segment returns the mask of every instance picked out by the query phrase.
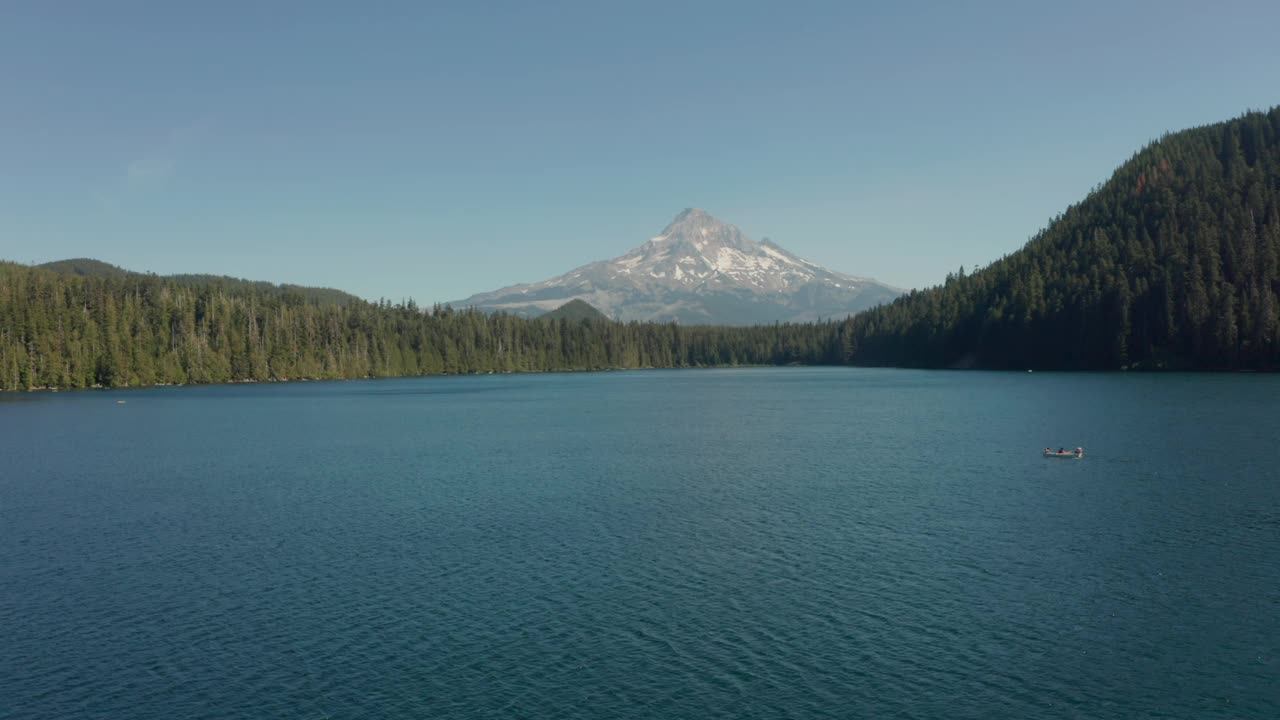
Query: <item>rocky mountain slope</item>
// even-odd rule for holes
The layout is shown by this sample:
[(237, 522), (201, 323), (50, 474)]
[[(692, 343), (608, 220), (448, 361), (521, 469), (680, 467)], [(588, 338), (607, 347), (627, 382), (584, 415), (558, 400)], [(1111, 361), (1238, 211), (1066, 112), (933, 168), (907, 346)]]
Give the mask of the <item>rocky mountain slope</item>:
[(675, 321), (685, 324), (718, 324), (737, 325), (839, 318), (893, 299), (903, 292), (875, 280), (838, 273), (799, 258), (771, 241), (754, 242), (735, 226), (721, 222), (704, 211), (691, 208), (680, 213), (659, 235), (618, 258), (591, 263), (544, 282), (517, 285), (473, 296), (454, 304), (527, 316), (540, 315), (575, 299), (583, 300), (609, 316), (620, 320)]

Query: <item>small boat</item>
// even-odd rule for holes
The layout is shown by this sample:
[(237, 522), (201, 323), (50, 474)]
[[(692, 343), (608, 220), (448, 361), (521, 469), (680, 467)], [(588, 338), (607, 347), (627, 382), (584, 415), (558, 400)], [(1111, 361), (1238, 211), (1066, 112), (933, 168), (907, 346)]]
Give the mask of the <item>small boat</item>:
[(1079, 447), (1072, 451), (1067, 451), (1065, 450), (1057, 452), (1047, 449), (1043, 452), (1045, 457), (1060, 458), (1068, 458), (1083, 459), (1083, 449)]

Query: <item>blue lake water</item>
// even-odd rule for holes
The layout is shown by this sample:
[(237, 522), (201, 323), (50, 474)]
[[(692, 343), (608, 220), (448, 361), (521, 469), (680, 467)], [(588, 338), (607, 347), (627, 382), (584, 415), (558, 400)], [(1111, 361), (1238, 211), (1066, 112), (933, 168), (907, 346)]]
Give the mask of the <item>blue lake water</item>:
[[(783, 368), (438, 378), (2, 396), (0, 404), (0, 718), (1280, 718), (1280, 380), (1278, 376), (1001, 373)], [(1044, 446), (1085, 446), (1084, 460), (1044, 459)]]

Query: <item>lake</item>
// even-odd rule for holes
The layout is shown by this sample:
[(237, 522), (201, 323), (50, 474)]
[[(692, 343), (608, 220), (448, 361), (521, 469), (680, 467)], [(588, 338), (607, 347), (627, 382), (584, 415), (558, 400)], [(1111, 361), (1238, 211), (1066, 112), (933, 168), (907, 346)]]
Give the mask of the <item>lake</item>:
[[(428, 378), (0, 396), (0, 718), (1267, 718), (1280, 718), (1280, 376), (937, 372), (832, 368), (776, 368)], [(1043, 459), (1043, 447), (1085, 447), (1084, 460)]]

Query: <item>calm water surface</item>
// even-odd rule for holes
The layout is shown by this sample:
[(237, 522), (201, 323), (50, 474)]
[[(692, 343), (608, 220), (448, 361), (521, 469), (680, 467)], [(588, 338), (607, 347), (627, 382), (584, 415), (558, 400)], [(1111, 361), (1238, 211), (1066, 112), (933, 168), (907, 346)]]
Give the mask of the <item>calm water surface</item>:
[[(0, 411), (0, 718), (1280, 718), (1280, 376), (956, 373), (841, 369), (750, 369), (421, 379), (4, 396)], [(1085, 446), (1083, 461), (1040, 458), (1044, 446)]]

